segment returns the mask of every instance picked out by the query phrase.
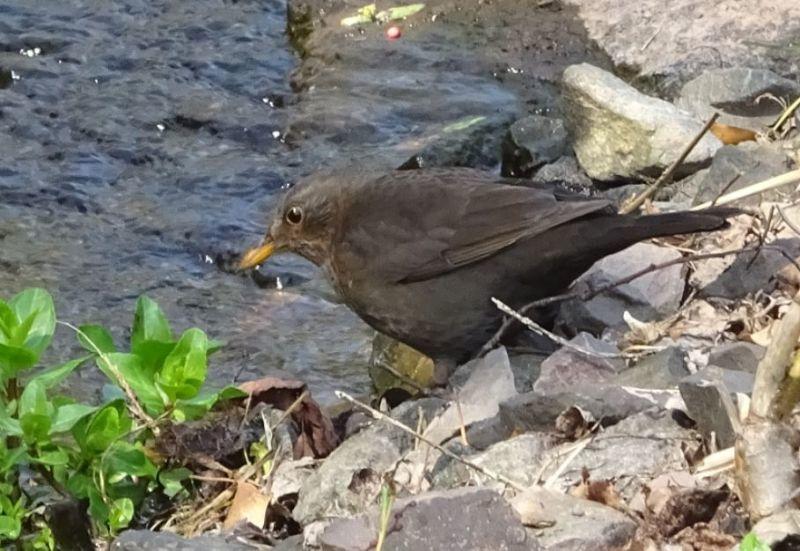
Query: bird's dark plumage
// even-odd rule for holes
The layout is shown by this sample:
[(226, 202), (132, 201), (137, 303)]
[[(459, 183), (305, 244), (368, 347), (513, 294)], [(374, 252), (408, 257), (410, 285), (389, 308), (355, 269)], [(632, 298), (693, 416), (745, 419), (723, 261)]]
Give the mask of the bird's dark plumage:
[(322, 266), (346, 304), (372, 327), (415, 348), (437, 360), (463, 361), (479, 350), (496, 329), (502, 316), (489, 299), (495, 297), (517, 309), (528, 302), (562, 292), (597, 260), (640, 241), (654, 237), (720, 229), (737, 209), (724, 208), (636, 217), (614, 214), (608, 201), (571, 196), (547, 185), (529, 187), (480, 171), (468, 169), (424, 169), (373, 176), (356, 172), (336, 172), (312, 176), (297, 184), (284, 199), (267, 236), (275, 248), (295, 251)]

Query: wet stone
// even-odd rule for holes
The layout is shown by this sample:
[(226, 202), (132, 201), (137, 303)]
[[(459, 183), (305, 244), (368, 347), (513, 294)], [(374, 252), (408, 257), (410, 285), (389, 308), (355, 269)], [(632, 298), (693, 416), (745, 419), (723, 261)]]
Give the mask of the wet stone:
[(579, 193), (587, 194), (594, 188), (592, 180), (579, 168), (576, 158), (572, 156), (563, 156), (558, 159), (539, 168), (532, 177), (532, 182), (555, 184)]
[(204, 535), (194, 538), (185, 538), (169, 532), (155, 532), (147, 530), (128, 530), (116, 538), (109, 548), (113, 551), (227, 551), (244, 551), (253, 550), (252, 546), (239, 542), (234, 536), (228, 537)]
[(501, 172), (502, 176), (521, 177), (530, 176), (537, 168), (547, 163), (553, 162), (560, 158), (566, 151), (568, 138), (566, 128), (562, 120), (538, 115), (531, 115), (513, 123), (509, 129), (508, 133), (502, 144), (502, 161)]

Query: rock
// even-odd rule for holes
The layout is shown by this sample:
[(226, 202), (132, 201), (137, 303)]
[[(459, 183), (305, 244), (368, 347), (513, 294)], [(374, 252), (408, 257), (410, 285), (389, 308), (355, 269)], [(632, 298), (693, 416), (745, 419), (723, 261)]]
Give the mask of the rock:
[[(600, 384), (609, 381), (624, 368), (624, 362), (617, 358), (605, 358), (593, 355), (584, 354), (570, 348), (564, 347), (557, 351), (541, 363), (541, 374), (533, 386), (534, 391), (544, 394), (552, 394), (569, 391), (577, 387)], [(568, 342), (587, 351), (611, 354), (615, 354), (619, 352), (614, 346), (585, 333), (581, 333)]]
[(592, 501), (540, 488), (535, 488), (512, 499), (510, 504), (525, 525), (536, 527), (536, 540), (547, 550), (591, 551), (598, 549), (624, 549), (636, 532), (636, 523), (622, 513), (608, 506)]
[(663, 389), (675, 387), (679, 381), (691, 374), (686, 366), (684, 353), (680, 348), (673, 346), (646, 357), (633, 367), (619, 374), (613, 381), (618, 384), (630, 387)]
[[(576, 300), (564, 302), (559, 311), (557, 323), (572, 330), (599, 334), (607, 328), (627, 329), (622, 314), (627, 310), (639, 321), (654, 321), (676, 312), (683, 297), (686, 266), (678, 264), (647, 274), (599, 295), (587, 302)], [(652, 265), (673, 260), (682, 256), (677, 251), (647, 243), (638, 243), (620, 252), (600, 260), (576, 281), (576, 285), (587, 285), (592, 288), (615, 282)]]
[(765, 348), (753, 343), (742, 341), (734, 341), (721, 344), (713, 348), (710, 352), (707, 364), (730, 370), (742, 371), (755, 374), (758, 364), (763, 357), (765, 352)]
[(566, 128), (562, 120), (538, 115), (530, 115), (513, 123), (510, 127), (507, 135), (502, 144), (502, 156), (501, 175), (512, 177), (528, 177), (539, 167), (546, 163), (554, 162), (566, 152), (568, 138)]
[(231, 536), (227, 537), (204, 535), (193, 538), (185, 538), (169, 532), (156, 532), (148, 530), (129, 530), (124, 532), (114, 540), (110, 547), (111, 551), (163, 551), (251, 551), (253, 547), (244, 543), (239, 542), (236, 537)]
[(581, 171), (576, 160), (573, 156), (564, 156), (553, 162), (545, 165), (538, 169), (532, 178), (533, 183), (541, 183), (556, 184), (576, 192), (587, 194), (594, 186), (592, 180)]
[(515, 386), (518, 393), (523, 393), (531, 391), (535, 382), (538, 378), (541, 371), (541, 365), (548, 356), (547, 354), (527, 353), (515, 353), (513, 349), (509, 351), (509, 359), (514, 376)]
[(467, 428), (466, 433), (467, 441), (471, 447), (477, 450), (483, 450), (498, 442), (505, 440), (512, 436), (512, 431), (499, 415), (472, 424)]
[(769, 293), (775, 289), (779, 279), (778, 273), (791, 264), (790, 258), (797, 259), (800, 255), (800, 239), (794, 238), (787, 238), (773, 241), (769, 244), (770, 248), (766, 248), (758, 252), (749, 252), (738, 255), (735, 261), (718, 277), (700, 290), (699, 297), (717, 297), (731, 299), (738, 299), (760, 290)]
[[(530, 431), (552, 431), (559, 416), (573, 406), (577, 406), (605, 425), (613, 424), (635, 413), (650, 409), (657, 405), (665, 408), (669, 403), (670, 394), (661, 397), (656, 394), (647, 394), (642, 391), (634, 391), (612, 383), (606, 384), (588, 384), (555, 394), (545, 394), (535, 391), (520, 395), (505, 402), (500, 405), (499, 417), (512, 434)], [(676, 404), (670, 407), (677, 407), (682, 404)]]
[(776, 2), (772, 0), (720, 0), (714, 4), (714, 10), (699, 12), (696, 0), (677, 0), (670, 2), (668, 13), (664, 9), (664, 4), (658, 0), (642, 0), (633, 6), (614, 0), (566, 0), (566, 5), (575, 6), (590, 38), (609, 55), (614, 65), (639, 76), (642, 81), (652, 85), (654, 80), (665, 90), (677, 89), (687, 79), (713, 68), (740, 65), (769, 68), (787, 76), (796, 72), (796, 60), (789, 55), (790, 41), (795, 38), (793, 25), (775, 25), (775, 21), (797, 21), (800, 17), (800, 5), (790, 2)]
[[(530, 432), (496, 443), (484, 451), (467, 456), (469, 460), (476, 464), (506, 475), (512, 480), (524, 486), (536, 484), (538, 472), (532, 467), (539, 464), (540, 457), (557, 443), (557, 439), (552, 435), (540, 432)], [(472, 482), (477, 482), (482, 485), (499, 483), (467, 467), (461, 463), (443, 457), (433, 469), (433, 487), (441, 489), (459, 487)]]
[[(393, 467), (397, 460), (414, 444), (414, 439), (403, 431), (383, 422), (377, 422), (345, 441), (329, 455), (316, 471), (306, 478), (300, 489), (297, 504), (293, 511), (293, 516), (300, 524), (305, 525), (323, 518), (358, 514), (371, 504), (378, 493), (383, 472)], [(392, 411), (391, 415), (407, 425), (416, 426), (419, 407), (427, 419), (445, 403), (437, 398), (427, 398), (405, 403)]]
[[(682, 447), (698, 446), (697, 433), (683, 428), (673, 420), (670, 412), (663, 410), (651, 410), (635, 414), (598, 434), (576, 457), (558, 479), (563, 488), (568, 488), (580, 481), (585, 468), (592, 480), (613, 480), (614, 487), (623, 499), (630, 499), (642, 484), (663, 473), (689, 469)], [(566, 451), (560, 446), (547, 451), (534, 468), (540, 465), (547, 465), (543, 475), (544, 480), (553, 473), (560, 463), (560, 459)]]
[(372, 351), (369, 363), (369, 374), (377, 395), (382, 396), (391, 389), (402, 389), (411, 394), (416, 393), (416, 389), (390, 372), (386, 367), (394, 370), (415, 382), (420, 386), (427, 387), (432, 384), (434, 364), (432, 360), (409, 346), (383, 334), (376, 332), (372, 345)]
[[(599, 433), (576, 457), (558, 477), (558, 482), (564, 490), (580, 482), (585, 467), (592, 480), (612, 480), (616, 491), (627, 500), (638, 491), (640, 485), (653, 477), (666, 472), (689, 469), (681, 447), (699, 445), (697, 433), (683, 428), (674, 421), (669, 412), (662, 410), (648, 410), (631, 416)], [(502, 474), (523, 485), (530, 485), (540, 480), (545, 480), (554, 473), (575, 444), (571, 442), (555, 446), (555, 436), (543, 433), (528, 433), (494, 445), (486, 450), (468, 457), (472, 461), (496, 473)], [(471, 478), (483, 484), (495, 484), (491, 480), (473, 471), (467, 472), (454, 463), (449, 463), (434, 475), (434, 486), (439, 488), (462, 484)]]
[(754, 378), (752, 374), (740, 371), (732, 371), (710, 366), (680, 381), (679, 388), (691, 418), (696, 421), (698, 429), (709, 439), (715, 439), (719, 448), (731, 447), (734, 443), (739, 426), (738, 412), (730, 396), (734, 392), (751, 393)]
[(426, 145), (397, 168), (401, 170), (436, 167), (448, 167), (457, 166), (492, 169), (500, 162), (499, 154), (504, 135), (513, 118), (513, 113), (502, 113), (492, 116), (469, 117), (445, 126), (437, 133), (425, 138)]
[[(760, 520), (752, 527), (752, 531), (761, 541), (767, 545), (773, 546), (772, 549), (779, 549), (775, 545), (786, 538), (800, 534), (800, 511), (796, 510), (787, 510), (767, 517)], [(795, 549), (798, 547), (790, 547), (788, 545), (785, 549)]]
[[(727, 186), (727, 193), (741, 189), (750, 185), (787, 172), (791, 167), (790, 159), (778, 146), (771, 144), (759, 144), (751, 142), (747, 142), (737, 145), (728, 145), (721, 148), (715, 154), (709, 170), (698, 184), (698, 192), (694, 200), (694, 205), (714, 200)], [(754, 206), (763, 200), (779, 200), (787, 194), (787, 190), (776, 189), (741, 200), (736, 205)], [(728, 186), (737, 174), (741, 174), (732, 185)]]
[(757, 130), (774, 122), (782, 111), (782, 107), (776, 102), (767, 99), (757, 100), (761, 95), (768, 94), (791, 101), (800, 94), (800, 85), (793, 81), (782, 77), (767, 69), (759, 68), (730, 67), (708, 69), (684, 85), (675, 103), (679, 107), (694, 114), (706, 121), (716, 112), (720, 112), (720, 123)]
[[(444, 492), (434, 492), (397, 500), (393, 505), (383, 549), (414, 551), (427, 551), (433, 549), (487, 549), (529, 551), (541, 549), (533, 537), (528, 535), (510, 507), (500, 495), (488, 489), (476, 488), (463, 488)], [(366, 551), (374, 549), (376, 536), (380, 525), (378, 508), (373, 507), (369, 513), (354, 519), (336, 521), (325, 528), (318, 541), (324, 551)]]
[[(643, 176), (657, 176), (677, 158), (681, 151), (699, 132), (704, 123), (699, 119), (665, 101), (642, 94), (612, 74), (585, 63), (568, 67), (563, 74), (569, 128), (574, 137), (574, 148), (578, 161), (589, 177), (595, 180), (608, 181), (637, 179)], [(706, 134), (681, 166), (678, 176), (689, 174), (709, 164), (711, 158), (721, 144), (714, 136)]]

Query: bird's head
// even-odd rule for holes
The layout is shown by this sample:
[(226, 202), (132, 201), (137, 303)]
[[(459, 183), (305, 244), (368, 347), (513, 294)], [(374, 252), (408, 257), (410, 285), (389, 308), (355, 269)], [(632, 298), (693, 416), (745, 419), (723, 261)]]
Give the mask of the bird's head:
[(262, 263), (274, 253), (285, 251), (293, 252), (302, 256), (318, 265), (322, 265), (329, 256), (335, 228), (335, 215), (339, 193), (336, 178), (330, 174), (323, 174), (309, 177), (300, 181), (288, 191), (274, 212), (266, 235), (261, 245), (246, 252), (240, 261), (239, 268), (244, 269), (250, 268)]

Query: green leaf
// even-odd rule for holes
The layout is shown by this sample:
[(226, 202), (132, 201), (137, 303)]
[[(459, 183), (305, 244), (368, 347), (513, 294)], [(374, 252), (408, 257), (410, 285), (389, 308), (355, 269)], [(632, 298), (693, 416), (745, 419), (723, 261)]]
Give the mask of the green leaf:
[(44, 385), (36, 381), (32, 381), (26, 385), (24, 390), (21, 396), (18, 409), (20, 425), (26, 438), (32, 441), (44, 440), (49, 432), (51, 425), (51, 418), (54, 412), (54, 408), (47, 398)]
[(140, 357), (142, 364), (142, 368), (152, 379), (161, 368), (166, 358), (174, 348), (176, 343), (172, 342), (144, 341), (139, 343), (134, 351), (135, 354)]
[(131, 351), (136, 352), (139, 345), (144, 341), (172, 342), (172, 335), (169, 323), (162, 311), (156, 302), (143, 295), (137, 301), (132, 330), (131, 341)]
[(225, 346), (225, 343), (216, 339), (209, 339), (208, 341), (206, 353), (210, 356), (212, 354), (218, 351)]
[(14, 541), (19, 538), (21, 531), (21, 520), (4, 515), (0, 515), (0, 541), (7, 540)]
[(158, 385), (173, 403), (178, 399), (189, 399), (196, 396), (205, 381), (207, 370), (207, 337), (201, 330), (195, 328), (185, 331), (172, 351), (165, 359), (163, 367), (156, 377)]
[(189, 469), (181, 467), (169, 470), (163, 470), (159, 472), (158, 479), (162, 486), (165, 495), (170, 498), (173, 498), (180, 493), (184, 491), (183, 481), (188, 480), (192, 473)]
[(157, 469), (140, 448), (123, 441), (116, 441), (103, 456), (102, 464), (104, 471), (109, 476), (113, 474), (122, 473), (132, 476), (148, 476), (154, 478), (157, 473)]
[(96, 354), (98, 350), (104, 353), (109, 353), (116, 352), (116, 348), (113, 341), (113, 338), (107, 329), (99, 325), (89, 324), (79, 326), (78, 339), (83, 347), (92, 354)]
[(79, 499), (83, 499), (89, 496), (90, 489), (94, 487), (94, 485), (91, 479), (88, 475), (81, 473), (74, 473), (67, 479), (66, 484), (67, 490), (75, 497)]
[[(13, 436), (21, 436), (23, 433), (22, 429), (18, 420), (10, 416), (7, 410), (7, 406), (1, 403), (0, 404), (0, 433), (2, 433)], [(2, 472), (1, 468), (0, 472)]]
[(51, 466), (63, 466), (69, 464), (69, 456), (65, 450), (61, 449), (52, 450), (40, 452), (35, 459), (35, 462)]
[(152, 379), (142, 367), (142, 361), (137, 355), (121, 353), (102, 354), (97, 359), (97, 365), (113, 383), (120, 385), (119, 376), (128, 384), (144, 408), (149, 414), (158, 415), (164, 411), (164, 403)]
[(7, 473), (10, 469), (19, 464), (24, 463), (27, 459), (27, 450), (23, 447), (19, 447), (9, 450), (5, 448), (5, 442), (0, 445), (0, 473)]
[(415, 4), (411, 4), (403, 6), (392, 7), (386, 10), (382, 11), (375, 15), (375, 19), (380, 22), (386, 22), (396, 20), (403, 19), (415, 14), (424, 9), (425, 5), (426, 4), (419, 3)]
[(70, 404), (59, 407), (56, 411), (50, 430), (50, 434), (65, 432), (71, 430), (76, 423), (85, 417), (97, 410), (99, 406), (94, 406), (78, 403), (76, 404)]
[(247, 394), (236, 387), (228, 386), (219, 391), (204, 391), (187, 400), (178, 400), (176, 403), (176, 419), (180, 417), (179, 421), (192, 420), (198, 419), (204, 416), (216, 403), (226, 400), (246, 397)]
[(55, 331), (55, 309), (52, 298), (48, 292), (43, 289), (31, 288), (20, 293), (11, 299), (9, 305), (18, 319), (22, 323), (33, 317), (22, 343), (24, 347), (34, 353), (37, 358), (49, 344)]
[(90, 505), (89, 506), (89, 513), (91, 517), (98, 525), (103, 526), (107, 524), (109, 513), (109, 508), (102, 496), (95, 486), (91, 485), (89, 489), (88, 496)]
[(79, 366), (91, 357), (89, 356), (85, 356), (80, 358), (69, 361), (57, 367), (45, 371), (33, 377), (30, 382), (37, 381), (43, 385), (47, 389), (53, 388), (59, 384)]
[(17, 326), (18, 322), (14, 313), (10, 306), (4, 301), (0, 300), (0, 342), (9, 342), (7, 341), (13, 337), (13, 329)]
[(739, 545), (740, 551), (770, 551), (771, 549), (769, 545), (763, 542), (757, 537), (755, 533), (750, 532), (742, 539)]
[(128, 526), (133, 517), (134, 511), (134, 506), (133, 501), (129, 498), (120, 498), (113, 501), (109, 510), (108, 519), (109, 526), (112, 531), (117, 531)]
[(38, 357), (35, 353), (25, 348), (0, 343), (0, 373), (5, 379), (16, 377), (19, 371), (29, 368), (36, 364)]
[(124, 401), (118, 400), (104, 406), (89, 417), (81, 419), (74, 427), (72, 433), (81, 450), (90, 455), (102, 454), (113, 442), (129, 432), (132, 427), (132, 420), (127, 412)]

